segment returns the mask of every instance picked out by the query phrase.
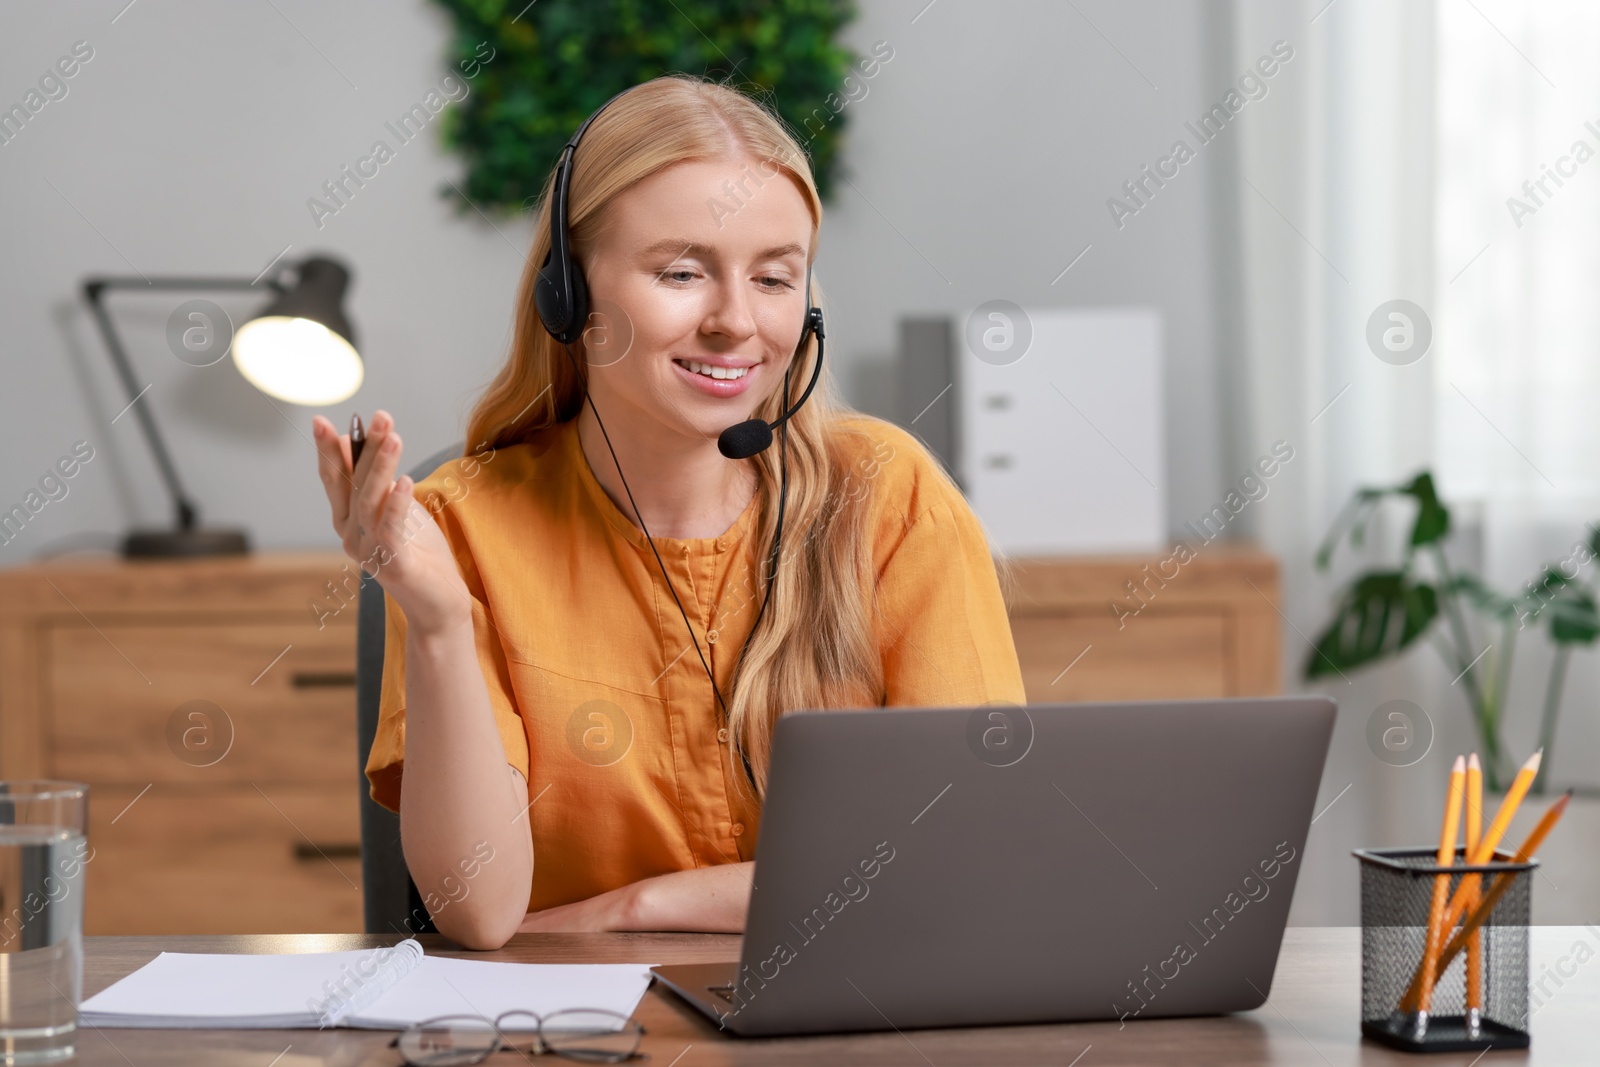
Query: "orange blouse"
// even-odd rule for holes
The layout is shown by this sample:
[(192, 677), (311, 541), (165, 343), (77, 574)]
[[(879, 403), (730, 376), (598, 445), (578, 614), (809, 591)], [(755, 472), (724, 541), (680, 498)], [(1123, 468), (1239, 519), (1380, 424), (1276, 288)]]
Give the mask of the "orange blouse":
[[(529, 911), (577, 901), (662, 873), (754, 858), (760, 812), (758, 802), (735, 781), (711, 686), (644, 535), (608, 497), (586, 462), (574, 420), (548, 428), (533, 441), (451, 461), (414, 487), (415, 498), (435, 514), (472, 596), (477, 650), (507, 761), (529, 782), (530, 824), (536, 857)], [(980, 524), (957, 489), (913, 435), (883, 420), (852, 413), (840, 425), (861, 432), (853, 475), (868, 487), (878, 603), (873, 615), (884, 669), (883, 705), (976, 705), (991, 701), (1026, 702), (1020, 671), (996, 570)], [(746, 535), (760, 507), (757, 497), (721, 537), (654, 540), (724, 697), (731, 695), (733, 666), (759, 608), (754, 553)], [(404, 616), (389, 598), (379, 726), (366, 768), (373, 800), (398, 812), (405, 746)]]

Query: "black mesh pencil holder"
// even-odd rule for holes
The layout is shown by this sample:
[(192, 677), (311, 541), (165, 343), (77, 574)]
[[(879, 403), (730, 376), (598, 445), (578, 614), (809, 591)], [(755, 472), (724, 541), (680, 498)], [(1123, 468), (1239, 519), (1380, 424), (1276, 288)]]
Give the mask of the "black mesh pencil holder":
[[(1438, 867), (1435, 848), (1355, 849), (1361, 872), (1362, 973), (1362, 1032), (1365, 1037), (1392, 1047), (1415, 1052), (1525, 1048), (1529, 1046), (1529, 932), (1532, 873), (1538, 861), (1518, 863), (1502, 851), (1487, 865), (1467, 866), (1458, 852), (1458, 867)], [(1478, 875), (1478, 900), (1495, 899), (1479, 932), (1477, 1004), (1469, 1004), (1469, 940), (1435, 977), (1425, 1013), (1421, 1009), (1419, 967), (1423, 959), (1437, 876), (1448, 875), (1448, 902), (1466, 877)], [(1448, 947), (1476, 908), (1469, 907), (1453, 929), (1445, 929), (1440, 945)]]

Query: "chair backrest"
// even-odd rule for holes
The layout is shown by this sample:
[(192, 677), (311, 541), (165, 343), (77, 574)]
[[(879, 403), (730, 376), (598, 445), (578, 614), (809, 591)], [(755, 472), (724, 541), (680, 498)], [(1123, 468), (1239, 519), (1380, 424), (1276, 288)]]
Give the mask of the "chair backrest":
[[(363, 882), (364, 923), (366, 932), (410, 934), (436, 930), (405, 864), (398, 817), (371, 799), (365, 768), (377, 729), (386, 635), (385, 602), (382, 588), (374, 578), (363, 576), (359, 593), (356, 679), (361, 847)], [(444, 463), (464, 454), (464, 441), (436, 453), (408, 472), (415, 482), (422, 481)]]

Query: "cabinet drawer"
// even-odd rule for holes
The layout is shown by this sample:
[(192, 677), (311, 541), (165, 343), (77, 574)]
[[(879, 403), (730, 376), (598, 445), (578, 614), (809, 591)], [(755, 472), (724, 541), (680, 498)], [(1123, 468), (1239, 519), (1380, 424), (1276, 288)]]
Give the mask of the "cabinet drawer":
[(187, 620), (49, 626), (43, 634), (45, 700), (48, 708), (47, 757), (51, 775), (98, 784), (247, 785), (252, 782), (341, 783), (349, 791), (357, 773), (354, 686), (355, 626), (329, 626), (321, 630), (306, 622), (205, 624)]
[(87, 934), (150, 934), (359, 932), (363, 926), (357, 804), (351, 788), (273, 786), (264, 784), (220, 789), (190, 789), (156, 784), (140, 796), (141, 787), (92, 787), (89, 841), (94, 853), (86, 867), (85, 928)]
[(1217, 697), (1228, 695), (1227, 622), (1223, 615), (1141, 615), (1119, 630), (1117, 620), (1108, 613), (1082, 614), (1012, 616), (1011, 625), (1029, 701), (1038, 703), (1071, 701)]

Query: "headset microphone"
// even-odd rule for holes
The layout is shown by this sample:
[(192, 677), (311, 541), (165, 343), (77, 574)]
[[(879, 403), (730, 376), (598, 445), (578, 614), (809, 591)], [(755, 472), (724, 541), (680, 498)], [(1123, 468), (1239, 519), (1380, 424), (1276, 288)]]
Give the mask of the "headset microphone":
[(817, 359), (808, 385), (802, 396), (775, 421), (771, 423), (759, 418), (754, 418), (727, 428), (719, 435), (718, 449), (726, 458), (738, 460), (750, 458), (769, 448), (773, 441), (773, 431), (795, 414), (811, 395), (821, 372), (825, 346), (825, 335), (821, 310), (810, 305), (810, 271), (808, 267), (807, 280), (808, 310), (805, 324), (796, 348), (795, 359), (799, 358), (809, 337), (814, 333), (818, 343)]

